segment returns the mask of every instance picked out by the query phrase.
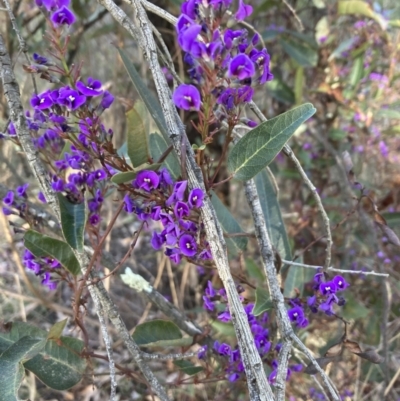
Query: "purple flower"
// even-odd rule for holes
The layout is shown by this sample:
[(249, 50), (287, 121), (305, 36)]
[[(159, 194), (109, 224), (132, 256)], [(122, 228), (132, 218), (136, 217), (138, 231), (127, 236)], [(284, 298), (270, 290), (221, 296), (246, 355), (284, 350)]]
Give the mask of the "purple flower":
[(162, 235), (159, 234), (155, 232), (153, 232), (151, 240), (151, 244), (154, 249), (157, 250), (161, 249), (162, 246), (165, 241), (165, 240)]
[(184, 181), (180, 181), (175, 183), (171, 196), (167, 199), (166, 204), (168, 206), (178, 201), (182, 201), (184, 199), (185, 191), (187, 186), (187, 182), (186, 180)]
[(59, 9), (51, 16), (51, 20), (55, 26), (60, 25), (67, 25), (69, 26), (73, 24), (76, 20), (75, 16), (67, 7), (63, 6), (63, 7)]
[(10, 122), (9, 126), (8, 127), (8, 134), (11, 136), (16, 136), (16, 130), (14, 125), (13, 122)]
[(145, 190), (145, 191), (149, 192), (158, 187), (159, 183), (159, 177), (157, 173), (153, 171), (148, 170), (144, 170), (139, 172), (136, 178), (133, 183), (134, 187)]
[(337, 291), (340, 291), (346, 289), (349, 285), (342, 276), (338, 275), (334, 277), (332, 281), (333, 281), (337, 289)]
[(232, 59), (229, 65), (228, 70), (228, 77), (236, 77), (241, 80), (243, 80), (247, 78), (251, 78), (255, 73), (255, 69), (254, 64), (250, 58), (245, 54), (239, 54)]
[(203, 345), (201, 349), (199, 350), (198, 354), (198, 358), (201, 359), (205, 359), (208, 347), (207, 345)]
[(177, 243), (178, 238), (180, 234), (180, 230), (178, 226), (174, 223), (169, 223), (166, 227), (161, 233), (165, 238), (166, 245), (173, 246)]
[(182, 235), (179, 241), (179, 247), (182, 254), (189, 257), (193, 257), (196, 254), (197, 250), (197, 245), (194, 237), (188, 234), (183, 234), (185, 235)]
[(57, 286), (57, 283), (50, 280), (50, 273), (46, 272), (44, 275), (44, 277), (41, 282), (41, 284), (46, 286), (50, 289), (48, 290), (55, 290)]
[(183, 84), (178, 86), (173, 95), (173, 100), (176, 106), (182, 109), (187, 110), (196, 110), (196, 111), (200, 110), (201, 101), (200, 94), (197, 88), (192, 85)]
[(211, 298), (217, 295), (210, 280), (208, 280), (207, 286), (205, 290), (205, 293), (207, 297)]
[(104, 91), (104, 92), (100, 105), (102, 109), (107, 109), (110, 107), (114, 100), (114, 96), (110, 93), (108, 91)]
[(32, 107), (36, 109), (44, 110), (49, 108), (53, 105), (53, 101), (50, 96), (50, 91), (46, 91), (41, 94), (33, 96), (30, 102)]
[(179, 201), (175, 204), (174, 211), (174, 213), (176, 217), (176, 218), (180, 219), (184, 217), (189, 216), (190, 212), (188, 205), (186, 203)]
[(228, 381), (232, 382), (232, 383), (236, 381), (240, 378), (240, 375), (237, 373), (235, 372), (231, 374), (228, 377)]
[(213, 349), (220, 355), (230, 356), (228, 355), (230, 355), (232, 351), (230, 345), (223, 343), (219, 344), (219, 342), (217, 341), (215, 341)]
[(230, 50), (237, 40), (238, 42), (243, 35), (244, 31), (245, 30), (235, 30), (227, 29), (224, 34), (224, 38), (225, 48), (229, 50), (229, 48)]
[(86, 101), (86, 96), (82, 95), (81, 95), (76, 91), (67, 86), (68, 87), (61, 88), (59, 91), (59, 96), (57, 100), (57, 104), (58, 103), (65, 106), (71, 111), (75, 110), (82, 106)]
[(204, 308), (210, 311), (213, 311), (215, 307), (214, 301), (213, 303), (207, 296), (203, 296), (204, 304)]
[(188, 198), (189, 204), (191, 208), (198, 208), (202, 206), (203, 204), (204, 195), (203, 191), (199, 188), (194, 188), (190, 193)]
[(162, 168), (159, 172), (160, 181), (160, 185), (165, 186), (172, 185), (173, 183), (173, 181), (169, 172), (166, 168)]
[(151, 211), (150, 215), (151, 219), (155, 221), (159, 221), (160, 219), (161, 210), (162, 210), (160, 206), (154, 206)]
[(89, 83), (86, 86), (82, 81), (78, 81), (76, 84), (77, 89), (84, 95), (90, 97), (98, 96), (102, 94), (103, 92), (101, 89), (102, 84), (99, 80), (95, 80), (91, 77), (89, 77), (87, 82)]
[(229, 311), (227, 310), (218, 314), (218, 319), (223, 322), (229, 322), (231, 320), (231, 316)]
[(38, 197), (39, 200), (43, 203), (47, 203), (47, 201), (43, 193), (41, 192), (39, 192)]
[(181, 7), (181, 12), (186, 15), (190, 18), (194, 20), (198, 14), (198, 8), (199, 8), (198, 4), (198, 0), (189, 0), (185, 2), (184, 2)]
[(304, 312), (302, 308), (298, 306), (288, 310), (288, 315), (291, 321), (297, 323), (301, 322), (304, 318)]
[(176, 28), (178, 35), (179, 35), (191, 27), (191, 26), (195, 24), (194, 20), (189, 17), (186, 15), (182, 14), (178, 19), (176, 24)]
[[(36, 0), (37, 5), (40, 6), (44, 5), (47, 10), (50, 11), (54, 11), (64, 6), (69, 6), (70, 2), (70, 0)], [(39, 2), (40, 4), (37, 3)]]
[(16, 192), (19, 197), (26, 197), (26, 189), (28, 188), (29, 184), (27, 183), (21, 186), (17, 187)]
[(254, 50), (250, 53), (250, 57), (252, 61), (256, 64), (261, 72), (261, 75), (259, 79), (259, 82), (261, 85), (268, 81), (272, 80), (273, 79), (273, 75), (270, 71), (270, 56), (265, 48), (260, 51)]
[(8, 206), (12, 206), (14, 201), (14, 193), (13, 191), (9, 191), (5, 197), (3, 199), (3, 203)]
[(336, 285), (333, 281), (329, 281), (329, 282), (322, 283), (319, 285), (319, 289), (322, 295), (333, 294), (337, 291), (337, 289)]
[(5, 216), (8, 216), (14, 213), (12, 210), (6, 207), (2, 207), (2, 211)]
[(181, 260), (181, 254), (179, 250), (180, 249), (175, 248), (171, 249), (172, 248), (167, 248), (165, 252), (165, 255), (169, 257), (171, 261), (175, 263), (175, 264), (179, 264)]
[(245, 19), (246, 17), (250, 16), (253, 11), (253, 8), (249, 5), (245, 5), (242, 0), (239, 0), (239, 6), (238, 10), (235, 15), (236, 20), (241, 21)]
[(48, 59), (36, 53), (33, 53), (33, 59), (36, 64), (42, 65), (46, 65), (48, 63)]
[(94, 226), (95, 225), (97, 225), (100, 221), (100, 216), (98, 214), (94, 214), (89, 217), (89, 223)]
[(385, 158), (387, 158), (389, 154), (389, 149), (385, 142), (384, 141), (380, 141), (379, 144), (379, 148), (381, 155)]
[(178, 41), (180, 46), (184, 51), (189, 53), (195, 57), (199, 57), (201, 54), (201, 47), (197, 39), (202, 29), (202, 25), (194, 24), (179, 33), (178, 37)]

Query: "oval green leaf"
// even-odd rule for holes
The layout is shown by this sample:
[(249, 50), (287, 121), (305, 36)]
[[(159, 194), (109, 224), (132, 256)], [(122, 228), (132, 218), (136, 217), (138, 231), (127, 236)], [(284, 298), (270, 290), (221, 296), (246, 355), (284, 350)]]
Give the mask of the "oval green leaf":
[(264, 168), (270, 164), (299, 126), (314, 114), (316, 110), (311, 103), (307, 103), (291, 110), (261, 124), (249, 132), (236, 143), (228, 157), (228, 168), (234, 174), (237, 179), (245, 181), (251, 179)]
[(134, 106), (135, 107), (126, 113), (127, 125), (127, 133), (126, 137), (127, 143), (127, 152), (133, 166), (137, 167), (149, 161), (148, 137), (149, 133), (149, 117), (146, 107), (142, 101), (137, 101)]
[(38, 258), (48, 256), (52, 257), (60, 262), (68, 271), (74, 275), (78, 275), (80, 272), (80, 266), (78, 261), (73, 252), (72, 248), (65, 242), (42, 234), (33, 230), (28, 230), (24, 236), (24, 246)]
[(318, 52), (314, 49), (307, 45), (299, 42), (288, 39), (282, 39), (279, 41), (284, 51), (294, 60), (302, 67), (316, 67), (318, 60)]
[(182, 335), (179, 328), (173, 322), (161, 320), (155, 320), (153, 321), (144, 323), (136, 327), (135, 331), (132, 336), (138, 345), (145, 345), (147, 344), (165, 340), (174, 340), (181, 339)]
[(80, 251), (83, 249), (84, 241), (84, 232), (86, 223), (87, 215), (86, 201), (76, 204), (71, 203), (66, 197), (58, 193), (57, 196), (58, 197), (61, 215), (61, 222), (62, 230), (65, 240), (71, 247)]

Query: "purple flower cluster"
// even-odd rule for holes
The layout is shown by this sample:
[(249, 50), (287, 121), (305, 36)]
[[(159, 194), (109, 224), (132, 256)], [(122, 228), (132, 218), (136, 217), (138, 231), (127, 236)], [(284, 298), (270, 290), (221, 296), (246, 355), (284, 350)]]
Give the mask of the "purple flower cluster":
[(12, 214), (21, 215), (25, 215), (27, 205), (26, 201), (27, 197), (26, 191), (29, 185), (30, 184), (25, 184), (20, 186), (14, 191), (9, 191), (3, 199), (3, 208), (2, 208), (4, 215), (8, 216)]
[(59, 262), (52, 258), (48, 257), (36, 258), (30, 251), (26, 249), (24, 253), (23, 259), (23, 263), (26, 268), (34, 272), (38, 276), (42, 277), (41, 281), (42, 285), (46, 286), (51, 290), (55, 290), (58, 282), (51, 280), (51, 271), (61, 266)]
[[(269, 318), (266, 312), (257, 317), (253, 314), (254, 304), (250, 302), (244, 307), (256, 347), (263, 362), (272, 366), (272, 371), (268, 378), (271, 383), (275, 380), (277, 372), (277, 363), (274, 358), (276, 354), (280, 349), (280, 345), (273, 347), (267, 326), (269, 322)], [(238, 346), (232, 347), (228, 344), (215, 341), (213, 348), (214, 353), (227, 359), (227, 365), (225, 369), (226, 374), (229, 381), (234, 382), (243, 377), (244, 368), (240, 353)], [(216, 310), (216, 302), (220, 301), (227, 305), (226, 293), (224, 289), (217, 290), (213, 288), (212, 282), (208, 281), (203, 298), (204, 302), (204, 308), (210, 311)], [(228, 307), (223, 311), (218, 313), (217, 318), (224, 323), (231, 321), (231, 316)], [(291, 365), (288, 370), (287, 375), (288, 380), (292, 371), (301, 371), (301, 365)], [(205, 351), (203, 350), (198, 355), (201, 360), (205, 357)], [(236, 286), (239, 293), (243, 292), (242, 286)], [(243, 303), (244, 298), (240, 297)]]
[(345, 300), (342, 296), (338, 295), (339, 292), (345, 290), (349, 285), (342, 276), (338, 275), (333, 278), (332, 280), (326, 281), (324, 273), (321, 271), (316, 274), (313, 280), (314, 284), (313, 288), (315, 292), (314, 296), (309, 296), (306, 301), (296, 298), (290, 300), (289, 303), (291, 307), (288, 311), (288, 315), (291, 321), (297, 325), (297, 327), (304, 328), (310, 323), (305, 315), (305, 310), (306, 306), (313, 314), (319, 311), (323, 311), (326, 315), (330, 316), (334, 313), (333, 308), (334, 305), (342, 306), (345, 304)]
[(192, 189), (187, 195), (187, 181), (180, 181), (174, 183), (167, 169), (163, 169), (158, 172), (147, 170), (140, 171), (132, 183), (133, 187), (151, 195), (149, 199), (140, 205), (128, 194), (124, 197), (125, 209), (128, 213), (135, 213), (140, 220), (161, 222), (163, 229), (160, 233), (153, 232), (151, 242), (154, 249), (158, 250), (166, 245), (165, 253), (174, 263), (178, 264), (182, 257), (205, 260), (212, 258), (209, 248), (198, 222), (199, 215), (198, 210), (203, 204), (204, 194), (202, 190), (198, 188)]
[[(220, 25), (221, 21), (231, 5), (231, 0), (213, 0), (205, 3), (199, 0), (187, 0), (181, 7), (181, 13), (176, 26), (179, 45), (186, 54), (184, 58), (189, 67), (189, 76), (193, 83), (203, 87), (207, 81), (217, 102), (223, 106), (227, 113), (231, 113), (239, 105), (252, 99), (254, 85), (261, 85), (274, 78), (270, 71), (270, 56), (265, 48), (260, 50), (256, 48), (260, 38), (257, 34), (250, 38), (247, 29), (234, 30)], [(178, 107), (187, 110), (199, 110), (201, 102), (199, 90), (194, 86), (183, 84), (178, 87), (173, 96), (173, 100)], [(240, 0), (238, 9), (233, 17), (233, 21), (242, 21), (252, 13), (252, 7), (245, 4)], [(217, 75), (212, 73), (218, 71)]]

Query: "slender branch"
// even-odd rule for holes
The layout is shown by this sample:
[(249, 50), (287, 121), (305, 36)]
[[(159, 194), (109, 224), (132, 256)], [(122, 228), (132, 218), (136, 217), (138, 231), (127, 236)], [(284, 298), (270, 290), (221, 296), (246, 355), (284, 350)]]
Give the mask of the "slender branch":
[(153, 354), (142, 352), (142, 355), (143, 359), (148, 360), (161, 360), (165, 361), (166, 360), (174, 360), (189, 359), (193, 357), (197, 357), (198, 353), (201, 349), (199, 351), (187, 353), (183, 353), (167, 354), (166, 355), (160, 354)]
[[(20, 49), (24, 54), (25, 57), (29, 64), (31, 64), (31, 61), (28, 52), (26, 43), (22, 36), (22, 35), (19, 29), (12, 9), (10, 4), (8, 0), (2, 0), (5, 5), (8, 12), (11, 23), (16, 34), (20, 45)], [(35, 93), (37, 94), (38, 92), (35, 78), (33, 74), (31, 74), (32, 81)]]
[(93, 300), (96, 306), (96, 310), (98, 311), (98, 316), (103, 337), (107, 353), (110, 372), (109, 371), (110, 377), (111, 386), (110, 393), (110, 401), (115, 401), (116, 397), (116, 391), (117, 387), (116, 376), (115, 365), (113, 357), (112, 340), (109, 335), (103, 311), (100, 304), (100, 300), (98, 298), (97, 293), (94, 293)]
[[(345, 274), (357, 274), (368, 275), (384, 277), (389, 277), (390, 275), (386, 273), (378, 273), (373, 271), (351, 270), (338, 269), (331, 267), (330, 267), (326, 270)], [(310, 265), (294, 262), (282, 259), (282, 262), (289, 265), (307, 268), (316, 269), (321, 269), (324, 267), (315, 265)]]
[[(31, 168), (44, 194), (58, 221), (61, 221), (60, 216), (60, 211), (56, 196), (51, 186), (48, 173), (39, 156), (38, 152), (33, 145), (28, 126), (20, 99), (19, 87), (13, 72), (10, 58), (6, 50), (3, 38), (0, 34), (0, 77), (4, 88), (4, 92), (10, 111), (11, 120), (16, 128), (17, 136), (26, 155)], [(118, 311), (104, 287), (101, 280), (97, 284), (89, 286), (89, 290), (92, 297), (97, 296), (106, 314), (116, 328), (119, 335), (124, 341), (129, 351), (154, 392), (164, 401), (169, 401), (168, 395), (150, 369), (142, 360), (139, 348), (130, 335)], [(85, 253), (74, 251), (80, 265), (82, 273), (86, 274), (89, 261)], [(102, 312), (97, 310), (98, 314)]]
[[(223, 236), (223, 232), (209, 198), (207, 196), (201, 209), (201, 215), (209, 245), (220, 277), (226, 291), (232, 319), (243, 361), (249, 389), (250, 400), (273, 400), (274, 396), (263, 369), (263, 364), (256, 348), (245, 311), (239, 297), (228, 263), (226, 244)], [(130, 4), (134, 7), (134, 25), (139, 32), (138, 43), (148, 61), (165, 119), (168, 133), (177, 155), (181, 160), (182, 147), (186, 150), (185, 161), (189, 184), (191, 188), (197, 187), (205, 191), (204, 182), (200, 167), (196, 163), (195, 156), (187, 138), (184, 127), (174, 106), (171, 101), (171, 94), (164, 75), (159, 64), (157, 56), (157, 49), (148, 19), (140, 0), (131, 0)], [(111, 0), (98, 0), (124, 28), (128, 29), (127, 15)]]
[[(306, 185), (310, 190), (323, 221), (326, 240), (327, 244), (326, 251), (326, 257), (324, 267), (326, 269), (330, 266), (331, 262), (331, 250), (333, 243), (331, 231), (330, 226), (329, 218), (323, 206), (322, 201), (314, 185), (308, 177), (306, 173), (302, 167), (300, 162), (295, 155), (289, 145), (285, 144), (283, 148), (284, 154), (292, 161), (303, 180)], [(262, 122), (267, 121), (266, 117), (265, 117), (256, 104), (253, 101), (248, 104), (252, 110)]]

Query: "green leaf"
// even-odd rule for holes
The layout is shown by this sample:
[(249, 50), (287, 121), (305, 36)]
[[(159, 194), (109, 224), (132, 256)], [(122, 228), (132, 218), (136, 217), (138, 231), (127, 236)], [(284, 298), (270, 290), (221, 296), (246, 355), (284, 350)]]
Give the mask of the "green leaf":
[(182, 338), (167, 340), (161, 340), (145, 344), (146, 349), (147, 348), (157, 348), (176, 347), (187, 347), (192, 345), (193, 343), (193, 338), (191, 337), (182, 337)]
[(344, 140), (347, 136), (348, 134), (344, 131), (340, 129), (334, 128), (332, 128), (329, 132), (329, 138), (334, 141), (340, 141)]
[(354, 61), (354, 63), (349, 76), (349, 82), (352, 87), (355, 87), (364, 75), (364, 54), (359, 55)]
[(231, 337), (236, 337), (235, 330), (232, 323), (225, 323), (215, 320), (211, 322), (211, 326), (220, 334), (224, 336)]
[(262, 269), (255, 263), (253, 259), (246, 259), (246, 268), (248, 272), (249, 276), (255, 279), (260, 283), (265, 281), (265, 276)]
[[(244, 233), (238, 222), (237, 222), (226, 207), (221, 201), (216, 194), (212, 190), (211, 195), (211, 202), (215, 210), (218, 219), (224, 232), (228, 234), (240, 233)], [(235, 237), (231, 238), (227, 237), (229, 238), (225, 238), (228, 248), (233, 254), (245, 250), (248, 242), (246, 237)]]
[(65, 327), (68, 320), (68, 318), (54, 324), (50, 329), (47, 338), (50, 339), (59, 339)]
[(264, 217), (269, 236), (275, 248), (283, 260), (291, 260), (291, 249), (281, 212), (276, 188), (272, 183), (268, 171), (264, 169), (254, 178)]
[[(150, 133), (150, 154), (154, 161), (157, 161), (161, 156), (167, 149), (168, 145), (164, 138), (158, 133)], [(181, 175), (181, 169), (180, 164), (176, 155), (173, 150), (172, 150), (167, 157), (163, 163), (163, 164), (168, 170), (173, 178), (176, 179)]]
[(173, 322), (162, 320), (156, 320), (144, 323), (137, 326), (133, 334), (133, 338), (138, 345), (145, 345), (151, 343), (157, 342), (163, 340), (172, 340), (181, 339), (182, 335), (179, 329)]
[(299, 42), (288, 39), (280, 39), (279, 41), (284, 51), (294, 60), (302, 67), (316, 67), (318, 60), (318, 52), (314, 49), (309, 46)]
[(263, 288), (259, 285), (256, 289), (256, 301), (254, 305), (252, 313), (253, 313), (255, 317), (260, 315), (264, 312), (269, 310), (273, 308), (273, 304), (271, 300), (270, 295), (268, 290)]
[(346, 303), (342, 309), (342, 314), (343, 318), (350, 320), (351, 319), (365, 319), (369, 315), (370, 311), (367, 307), (362, 304), (353, 294), (349, 292), (346, 295)]
[(369, 18), (376, 20), (380, 25), (382, 29), (386, 29), (387, 24), (385, 20), (382, 16), (375, 12), (373, 10), (370, 5), (366, 2), (361, 0), (341, 0), (338, 4), (338, 14), (341, 15), (350, 15), (348, 14), (354, 15), (354, 14), (358, 15), (362, 15)]
[(378, 114), (378, 117), (400, 120), (400, 111), (392, 109), (380, 109), (377, 114)]
[(203, 371), (203, 367), (199, 366), (195, 366), (192, 362), (185, 360), (177, 360), (179, 361), (174, 361), (174, 365), (176, 365), (181, 371), (190, 376), (194, 375), (202, 371)]
[(394, 212), (392, 213), (382, 213), (382, 215), (388, 224), (389, 226), (393, 226), (395, 227), (400, 226), (400, 212)]
[(284, 283), (284, 297), (293, 297), (295, 293), (293, 292), (296, 288), (299, 290), (301, 295), (304, 286), (305, 278), (305, 268), (294, 266), (290, 266)]
[(148, 162), (149, 156), (148, 142), (149, 128), (149, 116), (145, 105), (141, 100), (135, 103), (135, 107), (126, 113), (127, 125), (127, 152), (134, 168)]
[(0, 356), (0, 401), (18, 401), (17, 393), (24, 376), (24, 369), (22, 363), (30, 359), (43, 349), (46, 340), (29, 336), (25, 336), (9, 346)]
[(80, 272), (80, 265), (73, 252), (72, 248), (65, 242), (42, 234), (33, 230), (28, 230), (24, 236), (24, 246), (38, 258), (42, 257), (49, 256), (59, 261), (68, 271), (74, 275), (78, 275)]
[(129, 59), (126, 54), (123, 50), (117, 47), (119, 54), (131, 80), (135, 87), (139, 95), (145, 104), (154, 121), (158, 127), (165, 140), (169, 142), (168, 130), (167, 127), (162, 109), (158, 101), (154, 96), (142, 79), (133, 64)]
[(249, 132), (242, 138), (238, 141), (231, 151), (228, 157), (228, 168), (234, 174), (237, 179), (245, 181), (250, 179), (271, 163), (289, 139), (300, 125), (313, 115), (316, 110), (311, 103), (307, 103), (282, 114), (261, 124)]
[(332, 52), (328, 59), (329, 62), (335, 58), (341, 57), (343, 52), (350, 50), (353, 46), (359, 39), (357, 36), (354, 36), (347, 39), (340, 43), (336, 49)]
[(61, 215), (61, 224), (64, 237), (67, 243), (73, 248), (82, 251), (84, 243), (84, 233), (87, 217), (86, 200), (78, 204), (73, 204), (65, 197), (59, 193), (57, 195), (59, 203)]
[(46, 385), (51, 388), (58, 390), (66, 390), (77, 384), (81, 379), (86, 369), (86, 359), (81, 357), (80, 354), (83, 349), (84, 345), (83, 341), (69, 337), (61, 337), (56, 341), (46, 339), (49, 334), (45, 331), (25, 323), (19, 322), (15, 322), (7, 325), (8, 330), (0, 331), (0, 352), (16, 342), (21, 338), (25, 336), (35, 337), (41, 339), (45, 342), (44, 348), (36, 356), (24, 363), (24, 368), (32, 372)]
[(150, 170), (155, 171), (159, 169), (161, 165), (162, 164), (156, 163), (152, 164), (146, 163), (132, 170), (133, 171), (121, 172), (116, 174), (112, 176), (111, 181), (116, 184), (121, 184), (134, 180), (139, 172), (143, 170)]

